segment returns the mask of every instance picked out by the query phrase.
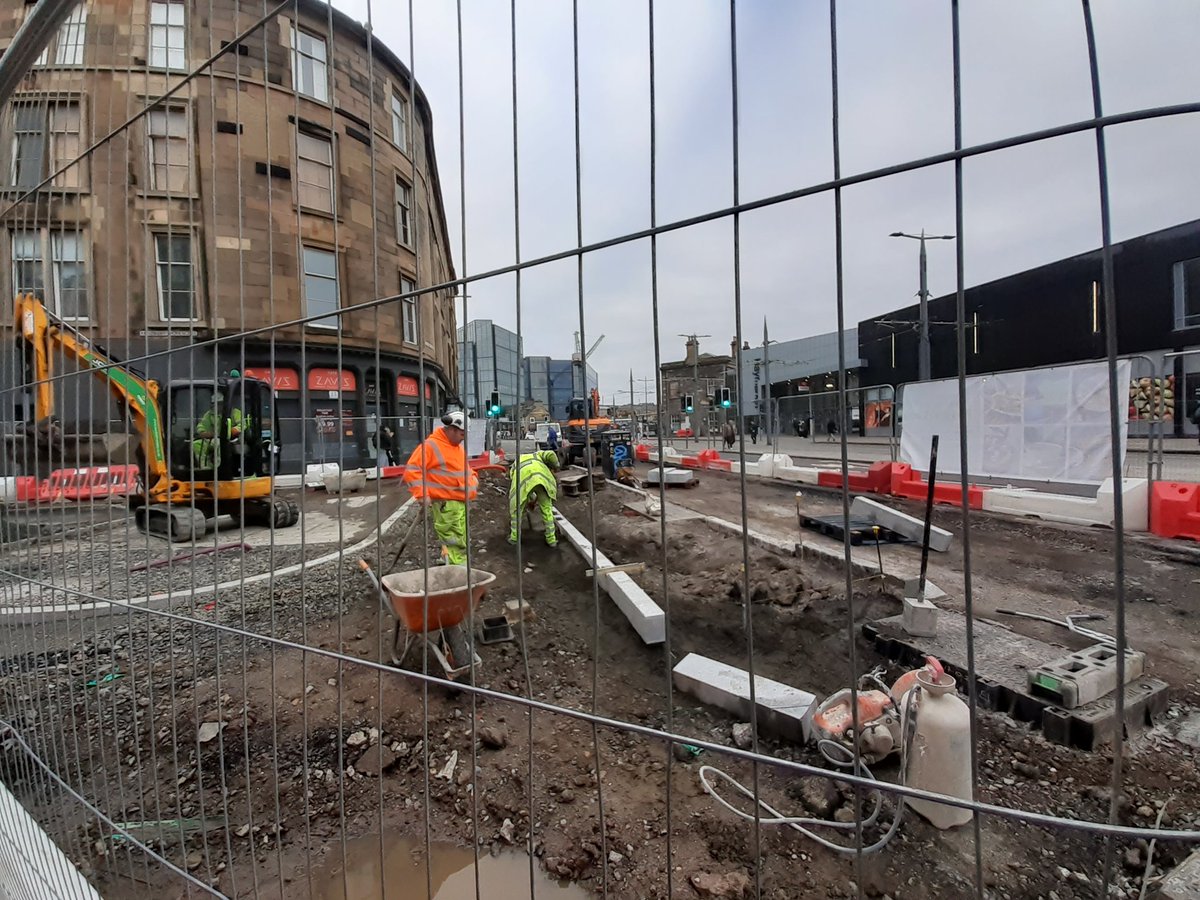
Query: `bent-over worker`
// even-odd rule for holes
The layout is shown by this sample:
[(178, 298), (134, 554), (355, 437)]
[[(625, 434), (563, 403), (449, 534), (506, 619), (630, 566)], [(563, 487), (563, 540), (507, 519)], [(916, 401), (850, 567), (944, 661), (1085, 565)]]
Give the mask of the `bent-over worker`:
[(553, 470), (559, 467), (559, 455), (551, 450), (542, 450), (534, 453), (522, 454), (512, 468), (509, 496), (511, 528), (508, 540), (513, 544), (517, 543), (519, 535), (519, 520), (525, 509), (540, 508), (545, 529), (545, 541), (548, 546), (555, 547), (557, 543), (553, 504), (557, 497), (557, 483)]
[(465, 417), (463, 412), (455, 410), (443, 415), (441, 426), (413, 451), (407, 462), (404, 479), (413, 497), (432, 509), (434, 529), (442, 544), (442, 559), (452, 565), (465, 565), (467, 561), (467, 518), (466, 501), (476, 499), (479, 478), (467, 465), (463, 442), (465, 438)]

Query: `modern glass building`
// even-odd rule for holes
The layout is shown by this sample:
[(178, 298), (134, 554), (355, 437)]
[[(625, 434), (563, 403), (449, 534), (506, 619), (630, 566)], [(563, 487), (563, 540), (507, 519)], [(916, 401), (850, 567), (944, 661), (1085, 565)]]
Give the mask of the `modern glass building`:
[(588, 365), (586, 387), (581, 375), (569, 359), (564, 360), (554, 359), (547, 356), (531, 356), (525, 358), (527, 400), (546, 405), (552, 420), (566, 421), (568, 403), (572, 397), (583, 397), (590, 388), (598, 387), (598, 377), (595, 369)]
[(460, 395), (465, 408), (472, 416), (483, 417), (486, 413), (486, 407), (492, 391), (498, 391), (507, 418), (516, 413), (518, 401), (518, 381), (523, 359), (521, 343), (517, 335), (487, 319), (476, 319), (458, 329), (459, 373)]

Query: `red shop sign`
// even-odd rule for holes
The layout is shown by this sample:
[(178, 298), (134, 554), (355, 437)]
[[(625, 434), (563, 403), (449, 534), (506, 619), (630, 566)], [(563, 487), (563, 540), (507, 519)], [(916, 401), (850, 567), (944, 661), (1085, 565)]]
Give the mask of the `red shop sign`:
[[(410, 397), (414, 398), (418, 396), (418, 383), (417, 379), (410, 376), (402, 375), (397, 377), (397, 395), (400, 397)], [(425, 385), (425, 397), (427, 400), (431, 398), (431, 387), (427, 382)]]
[(288, 368), (279, 368), (273, 369), (269, 368), (247, 367), (244, 371), (246, 377), (257, 379), (273, 385), (274, 389), (280, 391), (297, 391), (301, 388), (298, 374), (295, 370)]
[(356, 389), (356, 381), (353, 372), (344, 369), (339, 372), (337, 369), (317, 368), (309, 369), (307, 384), (310, 390), (354, 392)]

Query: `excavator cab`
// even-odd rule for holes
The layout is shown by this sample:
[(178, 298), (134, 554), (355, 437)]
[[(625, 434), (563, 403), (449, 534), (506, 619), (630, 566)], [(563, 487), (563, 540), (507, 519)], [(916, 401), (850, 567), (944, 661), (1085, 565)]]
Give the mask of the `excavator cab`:
[(171, 473), (176, 479), (192, 481), (231, 481), (272, 475), (274, 470), (275, 436), (278, 432), (272, 387), (254, 378), (221, 378), (214, 382), (171, 381), (168, 385), (165, 401)]

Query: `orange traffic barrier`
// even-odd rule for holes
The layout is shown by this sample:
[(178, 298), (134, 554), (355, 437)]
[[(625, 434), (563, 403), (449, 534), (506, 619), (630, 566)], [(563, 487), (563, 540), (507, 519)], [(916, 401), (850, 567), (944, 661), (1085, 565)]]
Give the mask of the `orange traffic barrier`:
[(634, 449), (635, 459), (640, 462), (650, 462), (650, 447), (644, 444), (637, 444)]
[(1150, 531), (1160, 537), (1200, 540), (1200, 483), (1158, 482), (1153, 484), (1150, 496)]

